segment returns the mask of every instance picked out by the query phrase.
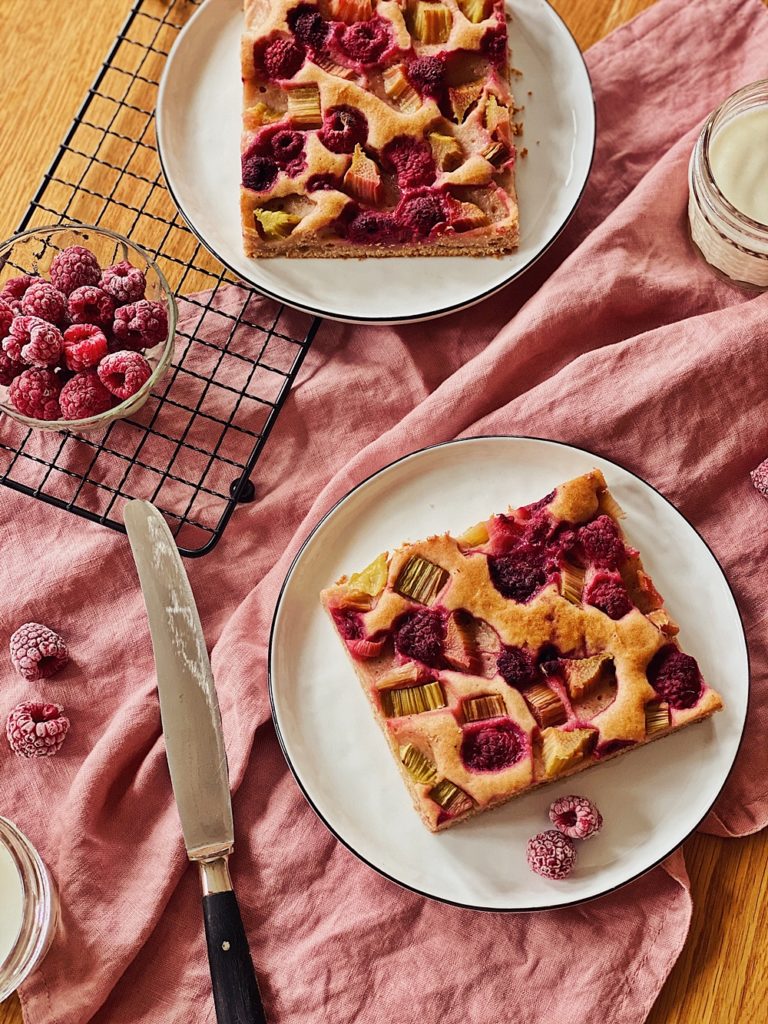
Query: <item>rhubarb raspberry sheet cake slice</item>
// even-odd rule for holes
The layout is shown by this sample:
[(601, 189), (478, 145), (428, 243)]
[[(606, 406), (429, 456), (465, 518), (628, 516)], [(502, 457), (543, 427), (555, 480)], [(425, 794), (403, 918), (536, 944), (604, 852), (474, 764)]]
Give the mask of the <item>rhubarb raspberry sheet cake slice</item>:
[(245, 27), (242, 42), (244, 97), (241, 206), (245, 251), (248, 256), (496, 255), (511, 251), (518, 243), (518, 212), (514, 181), (516, 150), (504, 0), (245, 0)]
[(723, 706), (720, 697), (703, 679), (694, 658), (680, 650), (676, 638), (678, 629), (644, 568), (639, 553), (627, 543), (619, 521), (623, 516), (600, 471), (595, 470), (561, 485), (538, 502), (490, 518), (456, 538), (446, 534), (402, 546), (389, 557), (383, 553), (369, 567), (323, 591), (321, 600), (350, 656), (417, 809), (429, 829), (438, 831), (538, 786), (559, 779), (706, 718)]

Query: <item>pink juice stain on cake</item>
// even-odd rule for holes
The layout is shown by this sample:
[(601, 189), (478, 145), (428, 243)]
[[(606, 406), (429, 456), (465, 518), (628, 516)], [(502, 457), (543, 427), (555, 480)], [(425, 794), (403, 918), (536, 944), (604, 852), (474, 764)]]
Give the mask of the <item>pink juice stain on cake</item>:
[(434, 182), (437, 173), (432, 152), (428, 144), (422, 140), (406, 135), (402, 135), (394, 138), (383, 147), (382, 154), (382, 164), (385, 169), (395, 174), (400, 188), (404, 190), (430, 185)]

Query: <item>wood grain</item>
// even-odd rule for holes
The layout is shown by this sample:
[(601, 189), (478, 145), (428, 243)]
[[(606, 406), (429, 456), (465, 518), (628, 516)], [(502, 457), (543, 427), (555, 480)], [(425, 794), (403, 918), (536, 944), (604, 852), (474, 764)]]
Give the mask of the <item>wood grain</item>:
[[(3, 118), (0, 129), (0, 238), (13, 232), (131, 5), (129, 0), (67, 0), (66, 4), (43, 0), (2, 0), (0, 19), (0, 94), (3, 98)], [(765, 833), (744, 839), (726, 841), (697, 834), (684, 845), (693, 890), (694, 912), (689, 940), (649, 1017), (648, 1024), (765, 1024), (768, 1018), (764, 995), (764, 979), (768, 968), (768, 838)], [(553, 0), (553, 6), (562, 14), (583, 49), (650, 5), (654, 0)], [(0, 1007), (0, 1024), (22, 1024), (19, 1003), (14, 997)]]

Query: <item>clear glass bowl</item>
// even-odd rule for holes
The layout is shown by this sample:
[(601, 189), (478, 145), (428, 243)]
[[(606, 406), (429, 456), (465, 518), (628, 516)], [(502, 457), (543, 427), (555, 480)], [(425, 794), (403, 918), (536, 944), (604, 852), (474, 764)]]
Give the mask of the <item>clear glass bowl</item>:
[(13, 407), (8, 398), (8, 388), (0, 385), (0, 412), (30, 427), (43, 430), (84, 432), (98, 429), (117, 419), (134, 414), (144, 405), (152, 390), (168, 369), (173, 354), (177, 314), (177, 306), (166, 279), (158, 266), (146, 252), (121, 235), (100, 227), (85, 225), (66, 224), (36, 228), (19, 234), (0, 244), (0, 290), (9, 278), (24, 274), (48, 278), (51, 262), (58, 252), (72, 245), (81, 245), (93, 251), (102, 268), (125, 260), (144, 271), (146, 278), (146, 299), (164, 303), (168, 320), (168, 334), (164, 341), (143, 353), (152, 367), (152, 374), (142, 388), (128, 399), (99, 415), (77, 420), (41, 420), (27, 417)]

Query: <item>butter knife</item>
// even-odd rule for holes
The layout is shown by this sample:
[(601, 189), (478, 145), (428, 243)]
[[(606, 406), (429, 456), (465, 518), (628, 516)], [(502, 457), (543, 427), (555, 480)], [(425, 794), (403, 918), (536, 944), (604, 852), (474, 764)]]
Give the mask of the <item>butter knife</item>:
[(227, 763), (220, 713), (210, 663), (194, 597), (173, 536), (160, 512), (149, 502), (133, 500), (125, 504), (124, 519), (147, 610), (157, 672), (157, 685), (170, 775), (188, 858), (199, 865), (203, 894), (203, 913), (217, 1024), (267, 1024), (238, 904), (229, 874), (228, 861), (235, 842)]

